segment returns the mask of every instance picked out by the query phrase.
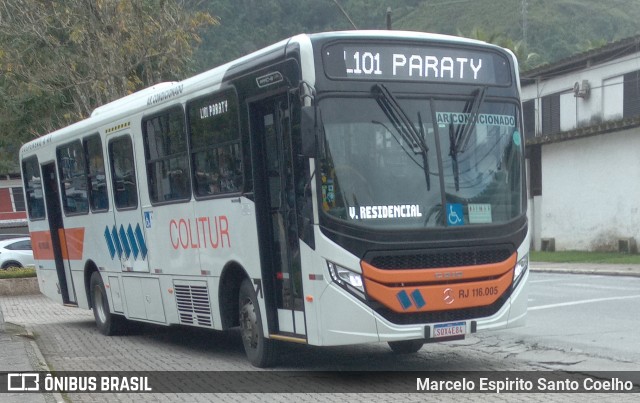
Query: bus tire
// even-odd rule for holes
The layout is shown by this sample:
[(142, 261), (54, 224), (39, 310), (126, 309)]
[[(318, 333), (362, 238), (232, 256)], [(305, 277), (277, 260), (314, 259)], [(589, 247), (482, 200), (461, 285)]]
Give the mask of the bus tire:
[(415, 353), (421, 349), (424, 344), (424, 340), (406, 340), (402, 341), (387, 342), (392, 351), (396, 354), (408, 354)]
[(98, 330), (102, 334), (108, 336), (114, 335), (120, 332), (123, 318), (117, 315), (111, 313), (106, 292), (100, 273), (96, 271), (92, 273), (90, 280), (90, 289), (91, 305), (93, 309), (94, 316)]
[(239, 317), (241, 336), (245, 352), (249, 361), (255, 366), (261, 368), (271, 367), (275, 361), (276, 353), (275, 342), (264, 337), (261, 316), (256, 294), (254, 290), (252, 282), (248, 279), (244, 279), (240, 286), (239, 295)]

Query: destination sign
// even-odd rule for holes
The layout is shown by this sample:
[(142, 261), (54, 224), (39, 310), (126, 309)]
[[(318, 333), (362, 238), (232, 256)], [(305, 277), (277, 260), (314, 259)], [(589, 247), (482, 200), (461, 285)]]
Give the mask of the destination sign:
[(511, 81), (510, 69), (506, 58), (498, 53), (439, 46), (401, 46), (393, 44), (369, 44), (337, 43), (325, 47), (323, 53), (324, 68), (329, 78), (338, 79), (389, 80), (477, 84), (484, 85), (509, 85)]

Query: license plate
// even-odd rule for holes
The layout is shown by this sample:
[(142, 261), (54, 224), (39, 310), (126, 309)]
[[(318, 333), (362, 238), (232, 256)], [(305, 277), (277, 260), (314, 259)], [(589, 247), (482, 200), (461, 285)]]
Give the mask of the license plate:
[(464, 335), (466, 334), (466, 322), (453, 322), (455, 323), (438, 324), (434, 326), (434, 330), (433, 337), (436, 338), (450, 337)]

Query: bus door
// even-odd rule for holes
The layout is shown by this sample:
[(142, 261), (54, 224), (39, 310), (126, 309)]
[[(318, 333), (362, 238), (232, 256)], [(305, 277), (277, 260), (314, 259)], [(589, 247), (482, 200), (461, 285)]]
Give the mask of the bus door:
[(295, 184), (291, 136), (290, 112), (287, 93), (250, 104), (252, 140), (252, 159), (256, 165), (254, 183), (256, 194), (257, 213), (260, 225), (259, 232), (260, 252), (263, 270), (263, 278), (265, 290), (273, 289), (277, 310), (277, 333), (297, 335), (306, 335), (303, 298), (300, 249), (296, 211)]
[(64, 304), (75, 304), (77, 303), (73, 280), (68, 260), (63, 257), (67, 255), (66, 246), (64, 242), (64, 225), (58, 183), (56, 166), (54, 162), (42, 164), (43, 185), (44, 189), (51, 241), (51, 247), (57, 273), (59, 289)]
[(138, 190), (139, 184), (136, 173), (133, 143), (130, 135), (127, 134), (109, 139), (108, 143), (109, 163), (112, 184), (113, 206), (114, 219), (112, 227), (105, 229), (105, 236), (112, 259), (120, 262), (121, 270), (127, 272), (149, 272), (147, 249), (144, 233), (145, 229), (143, 223)]

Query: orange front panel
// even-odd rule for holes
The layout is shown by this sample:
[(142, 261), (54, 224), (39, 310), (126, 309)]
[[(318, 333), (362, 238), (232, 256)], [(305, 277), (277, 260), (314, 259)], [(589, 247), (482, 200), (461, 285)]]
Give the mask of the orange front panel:
[(492, 280), (420, 286), (404, 286), (398, 287), (386, 286), (365, 277), (365, 286), (368, 296), (396, 312), (402, 313), (423, 312), (460, 309), (465, 308), (485, 306), (492, 304), (511, 287), (513, 276), (513, 268), (500, 277)]
[(50, 231), (34, 231), (30, 233), (34, 258), (37, 260), (54, 260), (54, 254)]
[(516, 253), (503, 262), (482, 265), (447, 268), (414, 269), (388, 270), (379, 269), (363, 261), (361, 263), (363, 276), (367, 279), (380, 283), (390, 284), (409, 283), (426, 283), (456, 280), (464, 280), (493, 277), (501, 275), (512, 269), (516, 263)]

